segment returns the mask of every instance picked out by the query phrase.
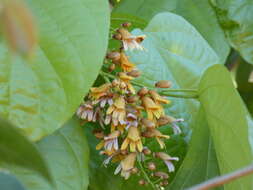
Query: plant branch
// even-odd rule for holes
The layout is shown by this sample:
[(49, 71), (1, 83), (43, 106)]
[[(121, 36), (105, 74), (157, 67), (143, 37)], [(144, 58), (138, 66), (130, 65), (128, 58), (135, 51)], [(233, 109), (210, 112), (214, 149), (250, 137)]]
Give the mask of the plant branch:
[(141, 161), (138, 161), (139, 166), (144, 176), (148, 182), (152, 187), (154, 190), (158, 189), (154, 186), (156, 185), (151, 181), (149, 177), (145, 171), (144, 167), (142, 165)]
[(217, 187), (235, 180), (241, 177), (247, 176), (248, 175), (253, 174), (253, 164), (241, 169), (240, 169), (228, 174), (222, 176), (216, 177), (205, 182), (192, 187), (187, 189), (188, 190), (207, 190), (211, 188)]

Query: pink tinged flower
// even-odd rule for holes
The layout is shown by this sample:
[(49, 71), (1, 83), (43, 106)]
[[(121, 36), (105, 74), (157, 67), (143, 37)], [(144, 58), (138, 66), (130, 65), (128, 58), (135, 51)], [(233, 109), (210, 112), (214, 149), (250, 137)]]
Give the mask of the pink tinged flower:
[(179, 161), (179, 158), (177, 157), (172, 157), (167, 154), (163, 152), (158, 152), (154, 154), (156, 155), (155, 156), (158, 158), (162, 159), (166, 165), (168, 169), (169, 172), (174, 172), (175, 170), (175, 168), (172, 162), (173, 161)]
[(78, 117), (84, 120), (91, 121), (93, 120), (93, 115), (94, 113), (92, 104), (89, 102), (82, 104), (78, 109), (76, 113)]
[(182, 122), (185, 120), (181, 118), (178, 119), (176, 119), (171, 123), (174, 134), (177, 134), (175, 135), (180, 134), (182, 133), (180, 132), (182, 132), (180, 128), (177, 124), (177, 123)]
[(117, 150), (119, 149), (118, 138), (120, 134), (120, 132), (119, 131), (115, 131), (113, 132), (107, 136), (105, 137), (104, 138), (104, 148), (107, 150), (113, 150), (111, 149)]
[(131, 113), (128, 113), (126, 119), (126, 128), (128, 131), (128, 128), (132, 126), (133, 127), (137, 127), (138, 125), (137, 116)]

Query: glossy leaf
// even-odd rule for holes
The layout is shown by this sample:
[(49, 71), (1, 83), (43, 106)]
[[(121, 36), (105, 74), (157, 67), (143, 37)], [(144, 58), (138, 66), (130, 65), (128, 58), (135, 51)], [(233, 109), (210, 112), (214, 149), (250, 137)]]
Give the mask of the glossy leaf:
[(45, 157), (47, 161), (53, 177), (56, 183), (56, 187), (52, 188), (48, 183), (31, 171), (15, 168), (11, 171), (18, 177), (28, 190), (83, 190), (87, 189), (88, 183), (88, 169), (89, 151), (87, 142), (84, 133), (83, 129), (81, 128), (77, 119), (72, 119), (64, 125), (65, 126), (51, 135), (45, 138), (37, 144), (38, 147)]
[(211, 0), (210, 2), (213, 6), (218, 18), (221, 25), (225, 31), (226, 35), (228, 38), (230, 43), (235, 49), (239, 51), (243, 58), (249, 63), (253, 64), (253, 39), (252, 41), (253, 35), (253, 5), (252, 0)]
[(0, 185), (1, 189), (8, 190), (25, 190), (25, 189), (21, 183), (13, 176), (9, 174), (4, 172), (0, 172)]
[(216, 18), (215, 13), (210, 5), (208, 0), (161, 0), (157, 1), (149, 0), (141, 1), (129, 0), (125, 0), (120, 3), (113, 11), (115, 13), (123, 13), (133, 15), (142, 18), (146, 19), (148, 21), (156, 15), (156, 14), (167, 11), (172, 12), (179, 15), (183, 17), (196, 28), (201, 35), (205, 38), (211, 47), (215, 50), (217, 54), (220, 58), (220, 63), (224, 63), (228, 54), (230, 49), (226, 40), (223, 32)]
[[(201, 108), (196, 118), (196, 122), (194, 123), (193, 132), (187, 153), (187, 154), (174, 179), (171, 184), (167, 189), (174, 190), (174, 189), (178, 190), (182, 190), (190, 187), (194, 185), (202, 182), (211, 178), (220, 175), (215, 150), (213, 146), (212, 138), (211, 138), (205, 114)], [(216, 188), (219, 189), (224, 189), (222, 188)]]
[[(233, 85), (230, 74), (223, 65), (216, 65), (209, 68), (202, 77), (199, 87), (199, 99), (204, 109), (210, 130), (211, 136), (212, 136), (221, 174), (228, 173), (250, 164), (253, 158), (253, 127), (252, 120), (239, 95)], [(253, 182), (252, 177), (244, 177), (229, 184), (225, 185), (225, 189), (233, 190), (246, 189), (253, 189)]]
[(93, 0), (75, 0), (71, 1), (65, 0), (26, 0), (32, 12), (37, 20), (37, 24), (39, 28), (40, 36), (39, 44), (34, 55), (31, 59), (26, 60), (16, 55), (12, 55), (7, 49), (4, 43), (0, 43), (0, 113), (3, 117), (8, 119), (21, 128), (26, 135), (31, 139), (36, 141), (53, 132), (57, 129), (72, 116), (83, 97), (96, 78), (103, 60), (107, 46), (108, 33), (109, 29), (109, 7), (107, 1)]
[(18, 131), (18, 129), (8, 122), (2, 119), (0, 119), (0, 152), (1, 158), (0, 156), (0, 161), (5, 164), (11, 164), (25, 168), (27, 168), (33, 170), (34, 172), (39, 174), (49, 181), (49, 182), (53, 184), (53, 182), (47, 166), (46, 163), (37, 148), (25, 137)]

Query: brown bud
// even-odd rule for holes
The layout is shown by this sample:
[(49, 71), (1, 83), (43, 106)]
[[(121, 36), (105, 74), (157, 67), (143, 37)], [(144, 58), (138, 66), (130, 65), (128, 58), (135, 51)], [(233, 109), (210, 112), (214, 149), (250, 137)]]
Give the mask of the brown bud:
[(142, 152), (143, 152), (144, 155), (150, 155), (151, 154), (151, 150), (147, 149), (149, 148), (144, 147)]
[(138, 92), (138, 95), (141, 96), (147, 95), (146, 94), (150, 91), (145, 87), (141, 88)]
[(159, 172), (155, 172), (154, 175), (154, 176), (164, 179), (168, 179), (169, 178), (168, 174), (164, 172), (158, 171)]
[(139, 169), (138, 171), (138, 168), (134, 167), (131, 171), (131, 174), (135, 174), (138, 173)]
[(135, 95), (128, 97), (127, 100), (128, 103), (133, 103), (139, 100), (139, 97)]
[(106, 58), (109, 59), (113, 60), (114, 61), (119, 61), (120, 59), (120, 53), (115, 51), (107, 53)]
[(123, 155), (127, 155), (128, 153), (128, 151), (126, 150), (121, 150), (121, 154)]
[(120, 87), (121, 89), (125, 89), (127, 86), (125, 82), (120, 82)]
[(142, 186), (146, 184), (146, 181), (144, 179), (141, 179), (141, 181), (140, 179), (138, 183), (140, 183), (138, 184)]
[(144, 137), (148, 138), (152, 138), (156, 136), (154, 132), (151, 130), (147, 130), (141, 133), (143, 134), (140, 134)]
[(155, 123), (152, 121), (146, 118), (142, 118), (141, 120), (142, 124), (148, 128), (155, 128)]
[(149, 162), (148, 165), (148, 169), (152, 171), (156, 170), (156, 166), (154, 162)]
[(111, 37), (114, 39), (118, 40), (122, 40), (122, 38), (121, 34), (115, 34)]
[(127, 28), (131, 26), (131, 23), (129, 22), (124, 22), (126, 23), (122, 23), (121, 26)]
[(111, 64), (108, 70), (110, 71), (108, 72), (113, 72), (111, 71), (115, 70), (115, 64)]
[(160, 182), (160, 186), (167, 186), (169, 184), (167, 180), (162, 181)]
[(103, 131), (99, 130), (93, 130), (93, 133), (95, 137), (99, 139), (103, 139), (105, 135), (104, 135)]
[(170, 116), (164, 115), (165, 116), (161, 116), (158, 120), (157, 122), (159, 126), (161, 126), (172, 123), (172, 122), (176, 119)]
[(132, 70), (132, 71), (127, 73), (127, 75), (137, 78), (138, 77), (142, 74), (141, 73), (139, 70)]
[(160, 88), (170, 88), (172, 85), (171, 81), (165, 80), (161, 80), (155, 83), (155, 87)]

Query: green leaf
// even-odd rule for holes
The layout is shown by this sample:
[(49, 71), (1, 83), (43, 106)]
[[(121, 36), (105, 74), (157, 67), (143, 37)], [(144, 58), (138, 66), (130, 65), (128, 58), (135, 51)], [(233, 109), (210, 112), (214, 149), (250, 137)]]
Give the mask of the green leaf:
[(81, 128), (77, 119), (72, 119), (64, 125), (64, 127), (47, 137), (40, 141), (37, 145), (39, 149), (45, 157), (48, 163), (50, 169), (52, 173), (53, 178), (56, 182), (56, 188), (53, 188), (41, 178), (31, 171), (15, 168), (11, 171), (18, 177), (28, 190), (83, 190), (87, 189), (88, 183), (88, 169), (89, 153), (88, 144), (82, 128)]
[(25, 190), (24, 188), (18, 180), (13, 176), (9, 174), (4, 172), (0, 172), (0, 185), (1, 189), (8, 190)]
[(93, 0), (94, 1), (84, 0), (26, 0), (32, 11), (37, 19), (37, 24), (40, 30), (40, 41), (34, 56), (30, 59), (26, 60), (16, 55), (12, 55), (7, 49), (4, 43), (0, 43), (0, 100), (1, 104), (0, 109), (0, 114), (21, 128), (26, 135), (31, 139), (36, 141), (53, 132), (65, 123), (73, 114), (84, 96), (96, 78), (103, 61), (107, 46), (109, 27), (109, 6), (107, 1)]
[[(197, 116), (196, 121), (194, 124), (193, 133), (189, 144), (189, 148), (187, 154), (174, 179), (168, 189), (174, 190), (174, 189), (178, 190), (182, 190), (190, 187), (194, 185), (202, 182), (211, 178), (219, 175), (219, 171), (218, 164), (215, 151), (213, 145), (205, 115), (201, 107)], [(221, 187), (216, 189), (222, 189)]]
[(213, 6), (218, 18), (221, 25), (225, 31), (227, 37), (232, 47), (239, 51), (243, 58), (249, 63), (253, 64), (253, 39), (252, 41), (253, 35), (253, 5), (252, 0), (210, 0), (210, 1)]
[(220, 58), (220, 63), (224, 63), (229, 52), (229, 46), (226, 41), (224, 34), (216, 18), (215, 13), (210, 5), (209, 6), (208, 0), (161, 0), (157, 1), (149, 0), (142, 1), (128, 0), (124, 0), (112, 12), (117, 13), (123, 14), (122, 13), (133, 15), (147, 20), (148, 21), (156, 15), (156, 14), (167, 11), (175, 13), (183, 17), (196, 28), (203, 37), (204, 37)]
[[(221, 174), (228, 173), (250, 164), (253, 158), (253, 127), (251, 118), (237, 91), (235, 89), (232, 82), (230, 73), (221, 65), (216, 65), (209, 68), (202, 77), (199, 87), (199, 99), (204, 109), (210, 130), (211, 135), (213, 140)], [(244, 177), (229, 184), (225, 185), (225, 189), (233, 190), (246, 189), (253, 189), (253, 184), (252, 177)]]
[(0, 161), (6, 164), (11, 164), (25, 168), (27, 168), (33, 170), (34, 172), (39, 174), (49, 181), (53, 185), (53, 181), (46, 164), (40, 153), (37, 149), (34, 144), (33, 144), (25, 137), (18, 131), (18, 129), (8, 122), (2, 119), (0, 119), (0, 156), (1, 154)]

